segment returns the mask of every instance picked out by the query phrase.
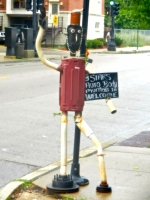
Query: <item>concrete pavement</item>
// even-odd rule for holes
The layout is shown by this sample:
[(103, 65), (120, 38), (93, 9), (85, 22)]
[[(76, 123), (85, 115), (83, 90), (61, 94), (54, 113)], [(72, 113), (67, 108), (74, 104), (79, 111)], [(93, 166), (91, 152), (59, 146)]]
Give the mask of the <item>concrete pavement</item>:
[[(119, 141), (127, 141), (122, 138), (118, 137), (102, 143), (105, 155), (105, 161), (107, 176), (107, 181), (109, 185), (112, 189), (112, 193), (102, 193), (96, 192), (96, 188), (100, 183), (100, 178), (98, 164), (97, 160), (96, 149), (93, 147), (84, 150), (80, 152), (80, 176), (86, 177), (89, 181), (89, 185), (80, 187), (78, 192), (62, 194), (47, 194), (39, 192), (30, 190), (20, 192), (16, 199), (11, 193), (22, 184), (22, 181), (13, 181), (0, 190), (0, 200), (6, 200), (10, 194), (13, 198), (10, 199), (26, 200), (33, 200), (66, 199), (74, 200), (75, 199), (79, 200), (83, 199), (90, 200), (100, 200), (98, 199), (107, 200), (146, 200), (150, 200), (150, 192), (149, 188), (150, 182), (150, 148), (144, 148), (125, 146), (120, 145)], [(60, 161), (59, 161), (40, 169), (32, 173), (20, 178), (20, 179), (25, 180), (31, 180), (36, 185), (41, 188), (46, 189), (47, 185), (51, 184), (55, 174), (59, 174)], [(69, 175), (72, 162), (71, 156), (68, 160), (68, 173)], [(134, 133), (132, 132), (123, 136), (128, 138), (128, 137), (132, 139)], [(134, 139), (136, 141), (137, 134)], [(114, 144), (115, 140), (117, 142)], [(148, 128), (147, 131), (150, 131)], [(149, 142), (150, 145), (150, 139)]]
[[(150, 200), (150, 191), (148, 188), (150, 181), (150, 161), (149, 157), (150, 153), (150, 149), (119, 146), (112, 146), (104, 149), (105, 157), (105, 161), (107, 173), (107, 177), (108, 183), (112, 188), (112, 192), (107, 194), (101, 193), (96, 192), (96, 188), (100, 183), (99, 173), (96, 153), (88, 157), (84, 157), (80, 159), (81, 174), (88, 178), (90, 183), (88, 186), (80, 187), (79, 192), (74, 193), (67, 195), (75, 199), (99, 200), (99, 199), (122, 200), (135, 200), (133, 199), (139, 200), (143, 199), (144, 200)], [(35, 184), (43, 188), (52, 182), (54, 175), (59, 174), (59, 170), (56, 170), (34, 181)], [(69, 163), (68, 171), (70, 172), (70, 165)], [(53, 197), (51, 195), (49, 199)]]
[[(67, 196), (73, 199), (79, 199), (96, 200), (100, 199), (115, 200), (150, 200), (150, 192), (149, 188), (150, 180), (150, 148), (144, 148), (124, 146), (116, 145), (112, 145), (115, 143), (123, 140), (136, 134), (136, 132), (125, 134), (123, 138), (113, 138), (108, 141), (101, 143), (104, 149), (105, 157), (105, 161), (107, 173), (107, 177), (108, 183), (112, 188), (112, 192), (107, 194), (97, 193), (96, 188), (100, 183), (100, 179), (97, 160), (96, 151), (94, 147), (92, 147), (81, 152), (80, 153), (80, 175), (82, 175), (89, 179), (90, 185), (80, 187), (79, 192), (68, 194), (60, 195), (59, 198), (52, 195), (44, 195), (39, 193), (29, 192), (23, 192), (17, 199), (21, 200), (26, 199), (31, 200), (35, 199), (39, 200), (58, 199), (62, 199)], [(35, 184), (42, 188), (46, 188), (47, 184), (51, 183), (55, 174), (59, 174), (59, 169), (60, 163), (59, 161), (40, 169), (19, 179), (30, 180)], [(20, 181), (12, 181), (0, 190), (0, 200), (6, 200), (9, 195), (17, 188), (23, 183)], [(150, 47), (142, 47), (136, 50), (136, 46), (132, 48), (117, 48), (117, 52), (108, 52), (111, 53), (137, 53), (150, 52)], [(99, 50), (88, 50), (92, 53), (108, 53), (107, 50)], [(70, 173), (70, 169), (72, 158), (68, 158), (68, 174)], [(12, 59), (6, 59), (0, 61), (3, 62), (12, 62)], [(25, 61), (25, 59), (13, 59), (18, 62), (19, 61)], [(5, 53), (0, 52), (0, 57), (4, 57)], [(35, 61), (39, 60), (38, 58), (29, 59)], [(146, 128), (149, 132), (149, 124)]]

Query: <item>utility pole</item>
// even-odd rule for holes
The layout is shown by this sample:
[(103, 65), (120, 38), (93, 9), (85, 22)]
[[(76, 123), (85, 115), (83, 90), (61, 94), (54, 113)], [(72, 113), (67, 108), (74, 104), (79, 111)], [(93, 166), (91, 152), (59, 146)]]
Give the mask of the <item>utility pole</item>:
[(36, 37), (37, 33), (37, 22), (36, 7), (36, 0), (33, 0), (33, 11), (32, 20), (33, 34), (33, 41), (34, 55), (36, 57), (38, 57), (35, 46)]
[(119, 3), (115, 2), (113, 1), (115, 0), (111, 0), (110, 3), (110, 7), (112, 20), (111, 24), (110, 39), (108, 42), (108, 43), (107, 47), (108, 51), (116, 51), (116, 46), (114, 32), (114, 17), (119, 14)]
[(110, 51), (116, 51), (116, 47), (114, 35), (114, 1), (112, 1), (114, 0), (110, 1), (110, 5), (111, 15), (112, 19), (111, 24), (110, 39), (108, 41), (107, 50)]
[[(71, 172), (72, 178), (77, 184), (81, 186), (89, 184), (89, 180), (83, 176), (80, 176), (80, 169), (79, 158), (80, 144), (80, 140), (81, 134), (79, 129), (76, 125), (75, 127), (75, 131), (74, 144), (73, 158), (73, 162), (71, 168)], [(89, 0), (84, 0), (83, 5), (83, 13), (82, 22), (83, 36), (80, 51), (80, 57), (85, 57), (86, 47), (87, 31), (88, 27), (88, 23), (89, 5)]]
[(81, 45), (80, 54), (81, 57), (85, 57), (86, 47), (87, 32), (88, 26), (88, 21), (89, 7), (89, 0), (84, 0), (83, 7), (83, 12), (82, 23), (83, 33), (83, 37)]
[(33, 35), (33, 42), (34, 56), (37, 57), (38, 57), (35, 46), (36, 37), (37, 33), (37, 23), (38, 25), (37, 19), (38, 21), (37, 17), (37, 13), (36, 12), (41, 9), (39, 8), (44, 5), (44, 0), (26, 0), (26, 9), (27, 11), (31, 11), (31, 9), (33, 13), (32, 17), (32, 21)]

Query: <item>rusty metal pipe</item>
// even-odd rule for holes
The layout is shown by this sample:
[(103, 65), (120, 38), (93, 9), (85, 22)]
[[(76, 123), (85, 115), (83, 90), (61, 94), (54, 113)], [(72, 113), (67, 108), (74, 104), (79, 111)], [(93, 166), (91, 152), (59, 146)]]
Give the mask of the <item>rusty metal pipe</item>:
[(43, 63), (44, 64), (49, 67), (53, 69), (57, 70), (59, 65), (46, 59), (46, 58), (42, 50), (41, 45), (41, 44), (45, 31), (42, 27), (43, 26), (39, 25), (39, 29), (38, 34), (36, 40), (35, 46), (36, 46), (37, 53), (39, 57), (39, 58)]
[(95, 135), (93, 133), (90, 137), (90, 138), (94, 144), (97, 148), (97, 153), (99, 166), (100, 174), (101, 181), (101, 185), (104, 184), (106, 185), (107, 183), (107, 178), (105, 166), (104, 159), (104, 155), (105, 155), (102, 150), (102, 147), (99, 141)]
[(99, 167), (101, 183), (101, 185), (107, 185), (107, 178), (105, 166), (104, 161), (104, 153), (103, 153), (101, 144), (97, 138), (94, 134), (92, 130), (88, 125), (83, 119), (81, 116), (82, 115), (78, 112), (76, 112), (75, 115), (74, 120), (75, 118), (75, 122), (78, 127), (85, 136), (91, 139), (93, 143), (96, 147), (97, 148), (97, 152)]
[(117, 110), (114, 104), (111, 99), (112, 98), (108, 98), (107, 97), (106, 102), (111, 114), (113, 114), (117, 112)]
[(68, 117), (68, 113), (66, 112), (62, 112), (61, 123), (61, 164), (60, 171), (60, 175), (66, 175), (67, 173), (67, 127)]

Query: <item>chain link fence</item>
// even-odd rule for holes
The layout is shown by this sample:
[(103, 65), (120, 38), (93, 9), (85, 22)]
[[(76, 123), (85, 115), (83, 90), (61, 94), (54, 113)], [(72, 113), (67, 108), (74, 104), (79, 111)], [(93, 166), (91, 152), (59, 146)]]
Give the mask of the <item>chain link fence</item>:
[(116, 37), (118, 37), (123, 40), (123, 44), (121, 45), (126, 46), (141, 46), (150, 45), (150, 30), (146, 30), (130, 29), (116, 29), (114, 30), (115, 36)]

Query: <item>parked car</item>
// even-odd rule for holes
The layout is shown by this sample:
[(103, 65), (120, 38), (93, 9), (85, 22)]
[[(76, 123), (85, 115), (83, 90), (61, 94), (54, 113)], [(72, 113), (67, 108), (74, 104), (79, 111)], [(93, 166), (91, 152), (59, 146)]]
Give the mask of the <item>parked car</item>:
[(21, 29), (24, 28), (28, 28), (30, 27), (26, 24), (13, 24), (11, 25), (10, 26), (10, 27), (14, 27), (17, 28), (16, 41), (16, 43), (21, 43), (23, 39), (22, 33)]
[(4, 43), (5, 41), (5, 32), (1, 31), (0, 32), (0, 42)]

